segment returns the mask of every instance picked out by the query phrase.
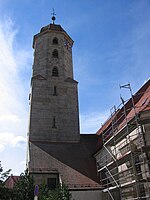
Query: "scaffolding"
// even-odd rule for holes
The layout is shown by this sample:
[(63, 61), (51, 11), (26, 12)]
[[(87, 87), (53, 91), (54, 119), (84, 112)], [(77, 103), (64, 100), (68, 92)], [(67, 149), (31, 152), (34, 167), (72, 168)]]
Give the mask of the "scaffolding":
[(130, 90), (131, 96), (130, 102), (130, 106), (121, 98), (122, 102), (116, 109), (115, 105), (111, 110), (111, 114), (109, 119), (110, 125), (102, 134), (103, 143), (103, 147), (100, 151), (96, 156), (98, 171), (100, 175), (100, 179), (103, 187), (103, 191), (105, 195), (105, 199), (112, 200), (130, 200), (137, 200), (150, 199), (150, 135), (150, 129), (145, 131), (145, 125), (149, 124), (149, 120), (145, 119), (142, 121), (140, 121), (134, 101), (134, 97), (131, 89), (130, 84), (121, 86), (121, 88), (126, 88)]

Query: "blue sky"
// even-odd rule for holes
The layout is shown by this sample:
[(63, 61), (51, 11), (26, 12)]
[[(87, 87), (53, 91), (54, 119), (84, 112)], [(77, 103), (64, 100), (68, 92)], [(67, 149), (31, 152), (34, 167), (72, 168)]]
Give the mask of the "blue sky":
[(52, 8), (55, 8), (56, 14), (56, 24), (60, 24), (74, 40), (73, 54), (74, 72), (75, 79), (79, 82), (79, 101), (81, 128), (81, 133), (95, 133), (109, 115), (111, 106), (120, 104), (120, 92), (125, 99), (130, 97), (129, 92), (120, 91), (119, 84), (125, 84), (130, 82), (134, 93), (135, 93), (150, 76), (150, 2), (149, 0), (75, 0), (77, 1), (69, 0), (7, 0), (0, 0), (0, 92), (0, 159), (5, 169), (12, 168), (14, 174), (19, 174), (25, 169), (26, 145), (26, 135), (28, 128), (28, 114), (29, 110), (28, 101), (28, 96), (30, 89), (30, 80), (32, 72), (33, 53), (32, 46), (33, 35), (39, 32), (41, 27), (51, 23), (51, 18)]

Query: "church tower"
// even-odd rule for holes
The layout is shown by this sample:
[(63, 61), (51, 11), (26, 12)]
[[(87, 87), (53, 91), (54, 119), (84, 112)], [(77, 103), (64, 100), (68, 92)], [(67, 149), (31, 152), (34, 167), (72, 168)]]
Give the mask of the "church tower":
[(54, 24), (55, 19), (53, 15), (53, 24), (51, 24), (42, 28), (40, 32), (34, 36), (33, 44), (34, 52), (33, 74), (31, 82), (30, 109), (29, 136), (29, 141), (33, 141), (66, 142), (79, 142), (80, 138), (79, 129), (79, 119), (78, 100), (77, 81), (75, 81), (73, 75), (72, 52), (73, 41), (67, 33), (63, 29), (60, 25)]
[(79, 119), (78, 100), (77, 81), (75, 81), (73, 75), (72, 52), (73, 41), (60, 25), (56, 25), (54, 22), (55, 19), (53, 15), (53, 23), (41, 28), (40, 33), (36, 34), (33, 41), (34, 54), (33, 73), (31, 81), (30, 108), (29, 130), (28, 137), (28, 146), (27, 167), (30, 174), (34, 176), (35, 184), (42, 184), (44, 181), (50, 189), (56, 188), (57, 184), (63, 182), (68, 186), (70, 191), (75, 189), (76, 191), (82, 184), (82, 191), (84, 186), (87, 191), (87, 185), (93, 185), (93, 187), (97, 186), (98, 179), (95, 160), (92, 156), (95, 150), (95, 145), (97, 141), (97, 136), (93, 135), (79, 134)]

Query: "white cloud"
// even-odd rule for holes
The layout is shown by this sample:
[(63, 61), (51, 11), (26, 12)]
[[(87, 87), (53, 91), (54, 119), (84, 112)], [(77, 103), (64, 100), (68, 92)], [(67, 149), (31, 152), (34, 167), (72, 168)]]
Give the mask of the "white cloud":
[(3, 144), (0, 144), (0, 151), (1, 153), (4, 149), (5, 148)]
[(14, 122), (20, 122), (21, 121), (17, 115), (2, 115), (4, 116), (0, 116), (0, 121), (5, 121), (6, 120)]
[(26, 161), (24, 159), (23, 162), (22, 160), (20, 164), (24, 166), (26, 165)]
[[(16, 105), (14, 104), (16, 100), (15, 98), (16, 86), (16, 82), (18, 82), (18, 77), (16, 69), (16, 63), (14, 58), (13, 51), (12, 47), (15, 34), (14, 34), (11, 22), (8, 19), (8, 24), (10, 25), (9, 29), (6, 22), (2, 23), (0, 23), (0, 53), (1, 51), (0, 58), (0, 92), (1, 90), (0, 97), (0, 103), (1, 107), (0, 111), (0, 115), (3, 115), (12, 111), (12, 105)], [(12, 28), (12, 32), (11, 34), (10, 27)]]
[(13, 23), (10, 19), (6, 19), (8, 20), (1, 21), (0, 24), (0, 77), (0, 120), (7, 121), (5, 120), (14, 121), (19, 121), (22, 116), (27, 112), (25, 109), (24, 103), (22, 101), (22, 97), (25, 90), (25, 84), (21, 82), (21, 78), (19, 73), (20, 67), (20, 59), (22, 59), (22, 63), (28, 63), (29, 58), (28, 53), (27, 51), (25, 54), (25, 50), (22, 50), (18, 55), (20, 56), (14, 56), (17, 55), (17, 54), (14, 48), (14, 42), (16, 37), (17, 31)]
[[(0, 52), (1, 50), (0, 59), (0, 66), (3, 72), (4, 77), (5, 76), (9, 76), (10, 77), (16, 74), (16, 68), (17, 68), (14, 57), (13, 50), (13, 45), (14, 39), (16, 35), (17, 31), (13, 26), (13, 22), (9, 19), (8, 19), (4, 21), (0, 21)], [(6, 74), (9, 72), (11, 72), (11, 74)]]
[(105, 121), (109, 116), (109, 112), (105, 111), (107, 112), (99, 113), (101, 112), (95, 112), (88, 114), (81, 114), (80, 117), (81, 124), (80, 122), (81, 128), (80, 126), (81, 132), (82, 133), (96, 133), (96, 132), (101, 126), (101, 124), (105, 122)]
[(15, 136), (14, 134), (10, 133), (0, 133), (0, 150), (1, 152), (5, 150), (4, 149), (8, 147), (8, 146), (15, 147), (20, 147), (24, 144), (26, 143), (26, 138), (22, 136)]
[[(0, 156), (4, 163), (3, 164), (7, 163), (5, 168), (13, 168), (14, 171), (18, 171), (19, 168), (19, 174), (21, 168), (17, 164), (12, 166), (12, 161), (9, 161), (8, 157), (10, 156), (10, 151), (14, 152), (13, 153), (13, 157), (15, 158), (14, 162), (18, 163), (22, 161), (23, 157), (25, 160), (26, 144), (27, 120), (28, 118), (27, 101), (24, 100), (25, 95), (27, 100), (26, 92), (28, 88), (29, 83), (22, 82), (26, 75), (24, 72), (23, 79), (21, 72), (28, 68), (31, 61), (32, 53), (29, 57), (29, 51), (21, 47), (17, 43), (17, 37), (18, 32), (16, 27), (11, 19), (4, 19), (0, 21), (0, 80), (0, 138)], [(21, 150), (17, 151), (18, 147)], [(21, 49), (19, 52), (19, 48)]]

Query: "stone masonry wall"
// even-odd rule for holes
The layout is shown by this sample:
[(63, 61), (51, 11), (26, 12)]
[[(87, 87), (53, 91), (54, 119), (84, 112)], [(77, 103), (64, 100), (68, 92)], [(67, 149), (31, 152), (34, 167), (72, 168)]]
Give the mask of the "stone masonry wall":
[[(30, 140), (36, 140), (63, 141), (67, 142), (71, 141), (78, 142), (80, 138), (79, 131), (79, 122), (78, 99), (77, 82), (73, 80), (72, 52), (71, 47), (66, 46), (66, 42), (67, 38), (66, 34), (56, 31), (49, 31), (45, 33), (38, 36), (35, 40), (34, 49), (35, 47), (33, 70), (32, 84), (30, 116), (29, 135)], [(58, 70), (58, 76), (52, 76), (52, 71), (55, 66)], [(53, 53), (54, 49), (58, 51), (58, 58), (53, 57)], [(53, 44), (53, 39), (56, 37), (58, 40), (58, 44)]]

